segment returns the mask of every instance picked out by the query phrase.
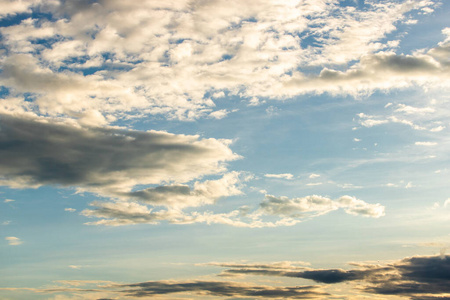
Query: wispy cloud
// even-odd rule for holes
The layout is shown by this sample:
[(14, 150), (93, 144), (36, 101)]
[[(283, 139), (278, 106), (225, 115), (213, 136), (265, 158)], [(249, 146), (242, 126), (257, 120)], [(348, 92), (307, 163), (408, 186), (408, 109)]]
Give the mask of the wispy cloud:
[(283, 173), (281, 174), (265, 174), (264, 176), (268, 178), (275, 178), (282, 179), (286, 179), (288, 180), (293, 179), (294, 175), (289, 173)]
[(12, 246), (16, 246), (21, 244), (24, 242), (20, 240), (20, 239), (16, 237), (11, 236), (9, 237), (5, 237), (5, 239), (8, 243), (8, 244)]

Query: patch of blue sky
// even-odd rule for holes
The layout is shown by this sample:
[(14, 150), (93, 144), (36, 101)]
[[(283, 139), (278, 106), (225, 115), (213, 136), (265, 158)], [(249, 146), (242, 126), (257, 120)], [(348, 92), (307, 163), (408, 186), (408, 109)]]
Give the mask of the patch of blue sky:
[(443, 40), (444, 36), (442, 30), (450, 26), (448, 19), (448, 13), (450, 10), (450, 1), (442, 1), (435, 11), (429, 14), (421, 14), (413, 13), (411, 17), (418, 20), (417, 24), (398, 24), (399, 32), (403, 32), (402, 33), (399, 45), (401, 52), (405, 54), (411, 54), (416, 51), (422, 49), (429, 49), (436, 46), (440, 42)]

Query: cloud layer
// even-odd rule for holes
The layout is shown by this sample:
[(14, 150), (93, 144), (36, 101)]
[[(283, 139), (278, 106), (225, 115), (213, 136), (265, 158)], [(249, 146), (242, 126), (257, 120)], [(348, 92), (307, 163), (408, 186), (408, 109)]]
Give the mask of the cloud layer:
[[(354, 5), (342, 6), (335, 0), (317, 1), (306, 0), (281, 2), (272, 0), (256, 1), (175, 1), (171, 2), (145, 1), (125, 5), (119, 1), (64, 2), (35, 0), (14, 5), (7, 1), (4, 15), (20, 14), (15, 25), (0, 28), (6, 55), (1, 60), (0, 84), (8, 90), (9, 96), (2, 108), (9, 110), (26, 110), (55, 116), (62, 114), (86, 124), (105, 124), (124, 117), (123, 113), (134, 112), (136, 117), (145, 114), (162, 114), (170, 118), (191, 119), (202, 117), (221, 118), (227, 115), (227, 110), (216, 110), (214, 101), (227, 96), (236, 96), (256, 104), (259, 98), (282, 99), (308, 93), (357, 94), (416, 85), (427, 87), (448, 87), (448, 37), (434, 48), (407, 55), (395, 53), (399, 41), (385, 38), (403, 24), (409, 24), (417, 14), (430, 14), (438, 4), (433, 1), (395, 1), (389, 2), (365, 1), (364, 8)], [(30, 12), (50, 15), (47, 19), (34, 19)]]
[[(228, 268), (218, 276), (234, 278), (236, 275), (284, 277), (312, 280), (318, 285), (307, 285), (283, 286), (279, 284), (265, 285), (239, 281), (193, 280), (150, 281), (124, 284), (105, 281), (93, 281), (59, 280), (55, 286), (41, 289), (25, 288), (0, 288), (0, 291), (26, 291), (34, 293), (79, 295), (85, 299), (99, 299), (101, 294), (104, 298), (131, 298), (160, 297), (164, 299), (173, 299), (177, 296), (207, 296), (223, 299), (301, 299), (350, 298), (357, 294), (368, 299), (378, 299), (384, 296), (395, 296), (413, 300), (420, 299), (447, 299), (450, 292), (449, 282), (450, 278), (450, 256), (416, 256), (389, 263), (381, 264), (351, 263), (358, 268), (349, 270), (337, 269), (312, 269), (302, 262), (253, 263), (210, 263), (206, 265)], [(332, 286), (347, 283), (345, 289), (332, 289)]]

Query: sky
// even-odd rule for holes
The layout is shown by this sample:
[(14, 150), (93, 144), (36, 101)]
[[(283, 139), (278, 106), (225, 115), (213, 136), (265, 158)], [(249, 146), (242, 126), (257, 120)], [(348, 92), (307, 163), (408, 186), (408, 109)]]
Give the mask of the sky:
[(450, 97), (450, 0), (153, 0), (131, 1), (105, 0), (0, 0), (0, 299), (102, 300), (111, 299), (402, 299), (417, 300), (450, 299)]

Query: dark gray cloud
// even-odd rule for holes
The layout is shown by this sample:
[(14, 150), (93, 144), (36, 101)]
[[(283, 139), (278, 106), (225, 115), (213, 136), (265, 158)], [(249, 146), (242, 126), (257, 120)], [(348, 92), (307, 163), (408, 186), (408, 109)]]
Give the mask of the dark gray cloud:
[(362, 280), (369, 275), (373, 274), (373, 270), (352, 270), (348, 271), (339, 269), (317, 270), (310, 270), (297, 272), (293, 271), (278, 270), (270, 269), (252, 269), (244, 268), (242, 269), (229, 269), (222, 273), (222, 276), (237, 274), (256, 275), (273, 276), (277, 276), (297, 278), (310, 279), (316, 282), (330, 284), (356, 280)]
[[(105, 128), (84, 128), (74, 124), (58, 122), (43, 118), (6, 115), (2, 114), (0, 118), (0, 176), (1, 184), (17, 187), (26, 187), (44, 185), (74, 186), (108, 196), (116, 196), (130, 192), (134, 186), (144, 184), (159, 184), (163, 182), (186, 182), (204, 175), (217, 173), (225, 170), (224, 162), (239, 158), (228, 147), (229, 141), (213, 139), (201, 139), (197, 136), (177, 135), (159, 131), (134, 131), (109, 127)], [(155, 189), (152, 197), (155, 198), (161, 190)], [(173, 190), (177, 187), (163, 188)], [(178, 187), (177, 192), (182, 191)], [(136, 198), (140, 192), (136, 192)]]
[(310, 279), (320, 283), (331, 284), (354, 281), (358, 281), (358, 288), (364, 292), (375, 294), (404, 296), (414, 300), (419, 299), (448, 299), (445, 294), (450, 293), (450, 256), (416, 256), (385, 265), (359, 265), (359, 269), (350, 270), (332, 269), (325, 269), (317, 270), (309, 269), (300, 271), (279, 269), (275, 267), (271, 268), (266, 266), (264, 268), (260, 268), (255, 265), (240, 265), (224, 264), (221, 266), (231, 268), (221, 273), (222, 276), (239, 274), (272, 276), (291, 277), (297, 278)]
[(231, 282), (201, 281), (176, 282), (154, 281), (140, 283), (123, 285), (117, 286), (120, 288), (131, 288), (120, 291), (130, 297), (147, 297), (177, 293), (192, 293), (200, 295), (208, 294), (207, 295), (223, 297), (247, 297), (272, 298), (307, 299), (329, 295), (321, 291), (316, 286), (286, 287), (274, 287), (257, 285)]
[(394, 273), (386, 273), (384, 278), (379, 277), (372, 281), (373, 286), (368, 287), (364, 290), (373, 293), (391, 295), (408, 295), (416, 297), (421, 294), (430, 294), (437, 295), (446, 293), (450, 293), (450, 256), (437, 256), (433, 257), (417, 257), (407, 258), (399, 262), (392, 265), (396, 272)]

